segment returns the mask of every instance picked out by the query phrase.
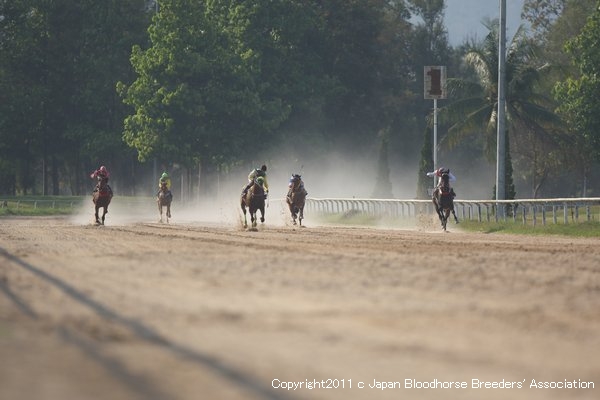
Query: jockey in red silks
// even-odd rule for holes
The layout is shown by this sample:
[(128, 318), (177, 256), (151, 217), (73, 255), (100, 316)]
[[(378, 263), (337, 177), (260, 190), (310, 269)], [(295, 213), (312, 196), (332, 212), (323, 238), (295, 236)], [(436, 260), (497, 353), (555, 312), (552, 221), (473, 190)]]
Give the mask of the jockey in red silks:
[[(456, 177), (451, 173), (449, 169), (442, 167), (441, 167), (436, 170), (432, 172), (428, 172), (427, 175), (428, 177), (432, 177), (436, 176), (440, 179), (438, 179), (438, 183), (436, 187), (434, 193), (434, 197), (436, 193), (437, 194), (442, 183), (442, 177), (443, 173), (447, 173), (449, 178), (449, 182), (454, 182), (456, 181)], [(454, 188), (450, 188), (451, 193), (454, 198), (456, 195), (453, 189)]]
[(95, 179), (99, 181), (94, 190), (94, 192), (99, 190), (100, 184), (102, 182), (108, 186), (108, 182), (110, 177), (110, 175), (108, 171), (105, 166), (102, 166), (96, 170), (92, 173), (91, 172), (90, 178)]

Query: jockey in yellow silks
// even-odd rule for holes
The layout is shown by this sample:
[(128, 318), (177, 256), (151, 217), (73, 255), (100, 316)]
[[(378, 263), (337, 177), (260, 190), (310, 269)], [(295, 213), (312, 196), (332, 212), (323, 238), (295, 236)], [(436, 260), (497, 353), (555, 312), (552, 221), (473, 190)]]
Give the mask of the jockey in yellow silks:
[(157, 194), (157, 197), (160, 192), (162, 188), (162, 185), (165, 184), (168, 192), (170, 194), (171, 183), (171, 179), (167, 172), (163, 172), (160, 178), (159, 179), (159, 190)]

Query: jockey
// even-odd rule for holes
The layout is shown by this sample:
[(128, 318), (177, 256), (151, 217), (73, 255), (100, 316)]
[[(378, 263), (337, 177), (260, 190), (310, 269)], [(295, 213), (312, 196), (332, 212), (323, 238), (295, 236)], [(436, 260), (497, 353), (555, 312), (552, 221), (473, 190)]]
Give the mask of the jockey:
[(165, 184), (167, 189), (167, 194), (171, 194), (170, 187), (171, 189), (171, 179), (168, 173), (165, 170), (165, 173), (164, 171), (159, 179), (159, 190), (157, 193), (157, 197), (162, 189), (162, 185)]
[(288, 191), (287, 198), (291, 200), (292, 190), (295, 182), (299, 181), (298, 191), (303, 191), (306, 195), (308, 194), (304, 188), (304, 184), (301, 178), (301, 175), (297, 174), (292, 174), (288, 184)]
[[(99, 180), (94, 190), (94, 192), (98, 191), (100, 186), (100, 183), (104, 183), (107, 187), (110, 175), (108, 171), (104, 165), (102, 165), (96, 170), (92, 173), (90, 174), (90, 178)], [(109, 189), (110, 191), (110, 186)]]
[(267, 170), (267, 166), (263, 164), (260, 169), (254, 169), (249, 173), (248, 178), (248, 183), (243, 190), (242, 194), (245, 195), (250, 187), (253, 185), (255, 178), (261, 176), (264, 178), (265, 198), (267, 195), (269, 190), (267, 180), (267, 176), (266, 172)]
[[(449, 182), (454, 182), (456, 181), (456, 177), (449, 171), (451, 170), (443, 167), (441, 167), (436, 170), (432, 172), (428, 172), (427, 175), (428, 177), (432, 177), (436, 176), (439, 177), (438, 183), (436, 187), (435, 188), (433, 195), (434, 197), (439, 191), (439, 189), (442, 183), (442, 177), (443, 173), (447, 173), (449, 178)], [(456, 195), (453, 189), (454, 188), (450, 188), (450, 192), (452, 195), (452, 197), (455, 197)]]

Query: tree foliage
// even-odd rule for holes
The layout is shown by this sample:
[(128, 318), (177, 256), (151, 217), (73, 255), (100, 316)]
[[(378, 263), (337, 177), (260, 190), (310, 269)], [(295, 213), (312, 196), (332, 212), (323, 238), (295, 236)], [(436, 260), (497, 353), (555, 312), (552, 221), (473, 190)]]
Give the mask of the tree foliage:
[(580, 34), (568, 42), (565, 47), (578, 71), (579, 76), (572, 76), (556, 84), (556, 96), (560, 103), (558, 110), (564, 117), (581, 142), (580, 150), (586, 152), (600, 162), (600, 115), (598, 111), (600, 104), (598, 96), (600, 88), (600, 55), (597, 50), (597, 45), (600, 40), (600, 8), (596, 8), (589, 17)]
[[(484, 151), (490, 161), (495, 159), (497, 127), (498, 91), (498, 23), (492, 23), (488, 26), (489, 32), (482, 44), (473, 47), (465, 54), (465, 61), (475, 72), (476, 80), (449, 79), (448, 84), (450, 97), (454, 100), (440, 111), (440, 118), (449, 126), (448, 133), (441, 141), (451, 148), (472, 135), (481, 135), (484, 139)], [(516, 33), (507, 49), (506, 62), (506, 87), (505, 96), (506, 100), (507, 134), (511, 136), (512, 148), (507, 147), (507, 152), (515, 151), (527, 159), (533, 148), (526, 139), (534, 137), (537, 142), (557, 146), (556, 129), (560, 124), (560, 120), (553, 111), (553, 106), (550, 98), (539, 91), (538, 83), (542, 81), (548, 66), (536, 56), (536, 47), (526, 35), (522, 26)], [(514, 188), (506, 187), (506, 193), (514, 192)], [(512, 181), (512, 176), (507, 176), (506, 181)], [(513, 168), (507, 166), (507, 172)]]
[[(0, 0), (0, 190), (9, 193), (85, 193), (89, 188), (89, 172), (100, 164), (107, 164), (115, 181), (134, 191), (151, 160), (166, 165), (183, 165), (186, 174), (222, 172), (270, 155), (285, 145), (301, 143), (286, 155), (293, 157), (324, 156), (335, 150), (352, 157), (362, 157), (377, 165), (382, 188), (387, 185), (390, 165), (417, 164), (421, 148), (421, 169), (432, 163), (426, 116), (431, 110), (431, 102), (423, 99), (423, 65), (445, 65), (462, 97), (447, 110), (454, 110), (445, 121), (451, 128), (446, 140), (452, 145), (474, 134), (490, 151), (495, 143), (495, 108), (496, 40), (493, 36), (471, 46), (484, 52), (470, 55), (467, 69), (457, 63), (463, 47), (451, 49), (446, 33), (443, 0), (209, 0), (105, 0)], [(513, 44), (509, 54), (509, 124), (513, 154), (517, 164), (528, 163), (528, 168), (515, 168), (515, 173), (539, 186), (561, 160), (583, 160), (589, 170), (598, 145), (593, 94), (597, 90), (594, 47), (595, 29), (592, 24), (569, 45), (569, 56), (576, 60), (576, 69), (553, 70), (544, 65), (569, 62), (562, 54), (562, 41), (579, 34), (581, 22), (595, 0), (526, 0), (524, 12), (534, 29), (533, 38)], [(551, 85), (560, 78), (556, 91), (561, 113), (572, 127), (571, 138), (560, 137), (549, 111), (557, 106), (547, 100)], [(477, 159), (481, 150), (470, 145), (460, 150)], [(532, 41), (544, 46), (544, 52), (533, 55)]]
[[(127, 154), (127, 148), (120, 139), (121, 123), (125, 110), (115, 93), (116, 80), (126, 78), (131, 71), (127, 59), (133, 42), (143, 42), (145, 22), (144, 0), (131, 0), (98, 2), (91, 0), (72, 1), (62, 0), (2, 0), (0, 4), (0, 90), (2, 98), (0, 109), (0, 158), (11, 165), (14, 179), (6, 178), (14, 183), (9, 191), (13, 193), (34, 191), (40, 180), (43, 193), (58, 193), (61, 186), (68, 186), (71, 191), (80, 191), (85, 174), (80, 171), (91, 167), (90, 161), (110, 158), (110, 154)], [(67, 175), (74, 179), (59, 179)]]

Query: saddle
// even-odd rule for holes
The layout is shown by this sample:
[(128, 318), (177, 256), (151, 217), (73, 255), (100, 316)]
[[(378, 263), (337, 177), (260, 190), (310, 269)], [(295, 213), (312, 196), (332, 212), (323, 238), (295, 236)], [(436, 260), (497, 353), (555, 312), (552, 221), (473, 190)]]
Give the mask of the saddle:
[(162, 182), (160, 188), (158, 195), (158, 196), (160, 200), (160, 194), (163, 193), (163, 198), (168, 201), (169, 200), (171, 200), (173, 196), (172, 193), (167, 187), (166, 183)]
[(98, 192), (100, 197), (107, 196), (112, 196), (112, 190), (108, 184), (105, 180), (99, 178), (94, 190), (94, 192)]

